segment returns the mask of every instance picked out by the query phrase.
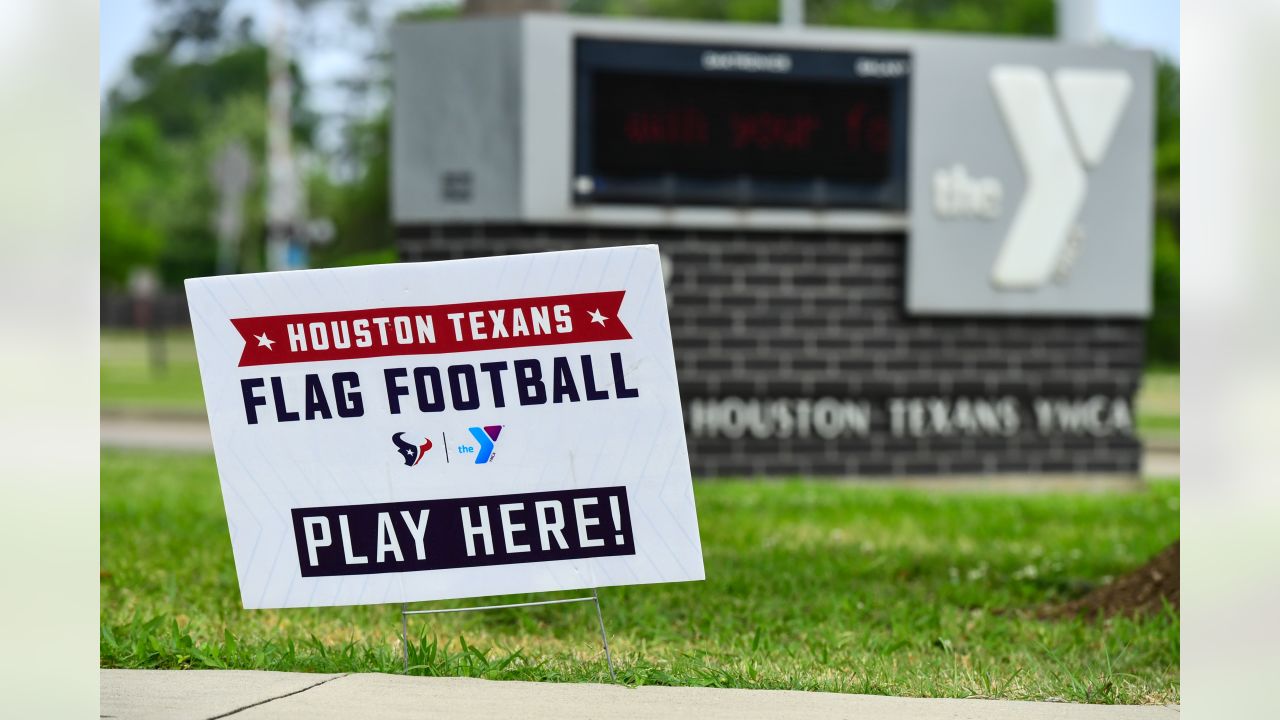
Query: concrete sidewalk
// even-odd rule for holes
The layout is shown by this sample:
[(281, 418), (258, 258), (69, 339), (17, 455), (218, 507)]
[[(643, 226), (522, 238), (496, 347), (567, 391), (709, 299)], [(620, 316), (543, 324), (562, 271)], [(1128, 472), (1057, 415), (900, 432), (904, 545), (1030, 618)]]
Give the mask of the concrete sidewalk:
[(612, 685), (517, 682), (500, 682), (463, 678), (431, 678), (378, 674), (333, 675), (247, 671), (101, 670), (101, 716), (125, 720), (156, 719), (273, 718), (337, 719), (358, 718), (423, 718), (564, 720), (610, 718), (726, 720), (780, 718), (857, 718), (861, 720), (1118, 720), (1177, 719), (1181, 713), (1178, 706), (1113, 706), (1011, 701), (899, 698), (814, 692), (657, 687), (630, 688)]
[(212, 441), (208, 423), (203, 417), (188, 417), (178, 416), (161, 418), (142, 415), (125, 415), (103, 414), (100, 421), (100, 444), (102, 448), (188, 452), (212, 452)]

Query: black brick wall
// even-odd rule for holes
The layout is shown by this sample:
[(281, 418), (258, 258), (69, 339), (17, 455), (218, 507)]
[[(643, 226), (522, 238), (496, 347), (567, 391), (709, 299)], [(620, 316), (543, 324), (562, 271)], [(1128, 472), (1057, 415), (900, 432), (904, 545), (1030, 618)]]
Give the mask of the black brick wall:
[[(404, 260), (423, 261), (656, 242), (673, 270), (668, 285), (671, 324), (688, 429), (692, 402), (701, 398), (834, 398), (867, 401), (874, 419), (870, 433), (833, 439), (814, 437), (701, 436), (690, 431), (690, 454), (695, 476), (790, 475), (986, 474), (1012, 472), (1137, 473), (1142, 448), (1130, 429), (1117, 432), (1046, 432), (1036, 426), (1035, 398), (1075, 401), (1103, 395), (1131, 408), (1144, 360), (1143, 323), (1133, 320), (1019, 318), (914, 318), (904, 313), (904, 241), (901, 235), (765, 233), (467, 225), (399, 228), (399, 248)], [(920, 437), (891, 431), (890, 401), (899, 398), (1012, 399), (1022, 416), (1017, 429), (997, 436), (961, 432)]]

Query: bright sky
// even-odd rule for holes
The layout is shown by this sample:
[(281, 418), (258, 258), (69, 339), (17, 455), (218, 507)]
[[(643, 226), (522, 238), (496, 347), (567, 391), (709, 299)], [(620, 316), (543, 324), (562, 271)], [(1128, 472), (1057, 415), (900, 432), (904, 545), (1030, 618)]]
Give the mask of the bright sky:
[(1180, 57), (1180, 20), (1178, 0), (1096, 0), (1098, 23), (1104, 35), (1131, 46), (1146, 48), (1177, 62)]
[[(1148, 48), (1176, 61), (1179, 57), (1179, 0), (1095, 0), (1098, 22), (1105, 36), (1129, 45)], [(100, 86), (104, 91), (124, 75), (130, 58), (146, 42), (155, 13), (152, 0), (102, 0), (100, 19)], [(231, 18), (251, 13), (260, 32), (271, 26), (273, 3), (266, 0), (231, 0), (228, 11)], [(329, 72), (339, 73), (348, 66), (347, 61), (317, 53), (307, 59), (306, 70), (310, 78), (322, 84)], [(388, 17), (401, 8), (432, 4), (442, 0), (383, 0), (375, 3), (383, 15)]]

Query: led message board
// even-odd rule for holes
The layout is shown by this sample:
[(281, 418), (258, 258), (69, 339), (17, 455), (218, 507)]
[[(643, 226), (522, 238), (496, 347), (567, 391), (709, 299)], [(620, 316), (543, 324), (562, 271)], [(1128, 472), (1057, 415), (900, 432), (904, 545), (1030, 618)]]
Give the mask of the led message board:
[(576, 145), (574, 195), (576, 202), (900, 208), (904, 205), (908, 59), (897, 55), (584, 40), (577, 42)]

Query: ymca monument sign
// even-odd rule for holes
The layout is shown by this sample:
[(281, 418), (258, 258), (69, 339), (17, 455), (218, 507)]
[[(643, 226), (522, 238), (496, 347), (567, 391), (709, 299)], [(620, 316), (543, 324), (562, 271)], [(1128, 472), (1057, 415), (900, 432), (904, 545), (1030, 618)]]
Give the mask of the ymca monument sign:
[(982, 475), (1027, 473), (1136, 477), (1141, 454), (1132, 403), (1143, 373), (1145, 317), (1150, 313), (1153, 60), (1149, 53), (1027, 39), (706, 23), (631, 21), (537, 14), (515, 17), (409, 24), (395, 28), (392, 200), (402, 259), (434, 260), (631, 244), (659, 244), (669, 278), (670, 317), (693, 470), (699, 475)]

